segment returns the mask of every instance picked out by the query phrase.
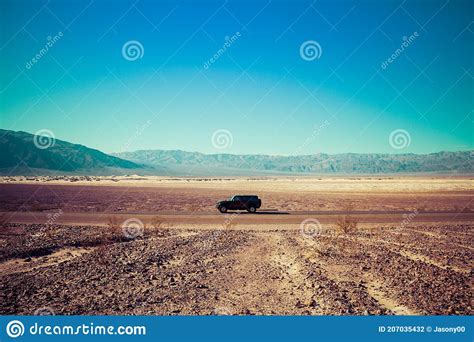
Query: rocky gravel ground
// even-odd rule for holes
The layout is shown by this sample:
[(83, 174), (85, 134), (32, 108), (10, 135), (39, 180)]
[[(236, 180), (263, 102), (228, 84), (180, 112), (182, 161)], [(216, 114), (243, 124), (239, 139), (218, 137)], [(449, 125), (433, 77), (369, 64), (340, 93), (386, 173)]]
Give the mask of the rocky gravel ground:
[(231, 229), (194, 230), (155, 228), (145, 229), (144, 235), (134, 239), (127, 238), (115, 227), (5, 224), (0, 231), (0, 314), (33, 314), (39, 311), (65, 315), (100, 314), (161, 315), (379, 315), (404, 314), (438, 315), (443, 314), (472, 315), (472, 295), (473, 225), (465, 224), (408, 226), (403, 228), (381, 227), (361, 228), (350, 234), (327, 232), (323, 235), (305, 236), (298, 229), (286, 230)]

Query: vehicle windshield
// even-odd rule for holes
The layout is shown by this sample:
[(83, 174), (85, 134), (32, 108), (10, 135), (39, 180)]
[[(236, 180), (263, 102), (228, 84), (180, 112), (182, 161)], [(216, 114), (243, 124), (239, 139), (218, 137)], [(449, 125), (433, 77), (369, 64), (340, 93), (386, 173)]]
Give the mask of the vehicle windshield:
[(233, 196), (229, 198), (229, 201), (233, 201), (235, 196)]

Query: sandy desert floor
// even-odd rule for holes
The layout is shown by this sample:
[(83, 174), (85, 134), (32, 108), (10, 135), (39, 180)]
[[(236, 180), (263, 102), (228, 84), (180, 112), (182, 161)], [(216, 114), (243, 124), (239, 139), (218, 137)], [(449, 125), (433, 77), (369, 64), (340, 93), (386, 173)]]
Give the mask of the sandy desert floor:
[[(472, 314), (474, 214), (472, 204), (474, 182), (470, 177), (447, 178), (368, 178), (198, 179), (174, 179), (130, 177), (44, 178), (4, 178), (0, 180), (1, 229), (0, 234), (0, 314), (33, 314), (38, 311), (69, 315), (78, 314), (258, 314), (334, 315), (399, 314)], [(258, 194), (262, 198), (264, 210), (259, 214), (218, 214), (213, 204), (236, 193)], [(131, 238), (123, 233), (122, 222), (132, 217), (143, 223), (143, 234)], [(343, 231), (345, 221), (355, 222), (355, 228)]]

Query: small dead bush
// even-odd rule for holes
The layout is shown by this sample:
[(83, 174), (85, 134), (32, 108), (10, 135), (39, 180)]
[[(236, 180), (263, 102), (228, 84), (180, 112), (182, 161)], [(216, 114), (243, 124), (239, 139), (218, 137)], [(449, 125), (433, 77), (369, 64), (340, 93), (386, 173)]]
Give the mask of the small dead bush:
[(150, 226), (153, 228), (162, 228), (164, 227), (164, 223), (162, 218), (158, 216), (154, 216), (151, 220), (150, 222)]
[(120, 221), (117, 216), (110, 216), (108, 217), (107, 228), (109, 228), (105, 231), (101, 231), (99, 234), (99, 238), (104, 244), (113, 241), (120, 241), (123, 239), (123, 235), (122, 228), (120, 222)]
[(340, 233), (347, 235), (352, 234), (357, 232), (358, 226), (357, 228), (358, 222), (355, 218), (345, 215), (341, 217), (340, 217), (338, 221), (337, 220), (336, 225)]
[(155, 230), (151, 232), (154, 236), (160, 237), (164, 237), (166, 234), (166, 230), (162, 228), (167, 228), (162, 218), (158, 216), (154, 216), (150, 221), (150, 228), (154, 228)]

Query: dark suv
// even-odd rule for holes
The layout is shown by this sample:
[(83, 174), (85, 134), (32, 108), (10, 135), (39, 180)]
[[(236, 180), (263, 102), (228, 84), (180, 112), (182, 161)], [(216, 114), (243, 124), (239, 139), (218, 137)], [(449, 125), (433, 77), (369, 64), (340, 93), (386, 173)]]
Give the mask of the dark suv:
[(222, 201), (217, 202), (216, 207), (221, 213), (225, 213), (229, 210), (246, 210), (251, 213), (255, 213), (257, 209), (261, 207), (261, 201), (258, 196), (252, 195), (235, 195), (228, 200)]

